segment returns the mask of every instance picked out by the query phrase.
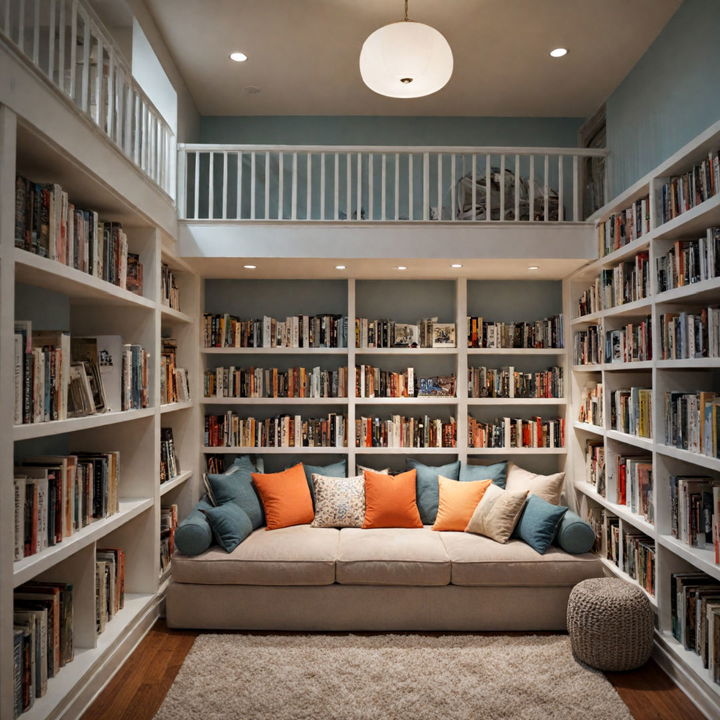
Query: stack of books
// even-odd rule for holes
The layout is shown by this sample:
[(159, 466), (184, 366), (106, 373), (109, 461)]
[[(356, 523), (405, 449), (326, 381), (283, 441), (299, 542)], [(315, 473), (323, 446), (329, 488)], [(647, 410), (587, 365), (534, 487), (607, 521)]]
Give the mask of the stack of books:
[(180, 311), (179, 291), (176, 282), (176, 276), (173, 270), (165, 263), (161, 263), (161, 302), (166, 306), (175, 310)]
[(578, 422), (590, 424), (602, 427), (604, 422), (603, 413), (603, 384), (599, 382), (594, 385), (589, 386), (581, 389), (581, 395), (579, 405)]
[(415, 377), (414, 368), (407, 368), (402, 371), (388, 371), (369, 365), (358, 365), (356, 369), (356, 396), (360, 398), (389, 397), (454, 397), (456, 393), (456, 379), (454, 375), (425, 377)]
[(160, 567), (161, 573), (169, 568), (174, 548), (174, 536), (178, 523), (178, 507), (176, 503), (171, 505), (161, 507), (160, 524)]
[(668, 312), (660, 314), (660, 339), (662, 359), (688, 359), (720, 356), (720, 308), (711, 306), (694, 311)]
[(438, 418), (432, 418), (427, 415), (415, 418), (398, 415), (394, 415), (388, 419), (376, 417), (361, 417), (355, 421), (355, 439), (356, 447), (379, 447), (396, 448), (401, 447), (424, 448), (435, 448), (446, 447), (451, 448), (456, 446), (457, 426), (455, 418), (449, 418), (445, 420)]
[(654, 522), (652, 458), (644, 455), (634, 456), (618, 455), (616, 461), (616, 503), (627, 506), (630, 511), (641, 516), (650, 523)]
[(97, 548), (96, 553), (95, 569), (96, 573), (96, 628), (98, 633), (102, 633), (111, 619), (124, 607), (125, 591), (125, 551), (119, 548)]
[(622, 552), (623, 562), (622, 569), (653, 597), (655, 594), (655, 542), (641, 532), (629, 529), (625, 529), (622, 534)]
[(641, 320), (629, 323), (619, 329), (606, 331), (605, 354), (605, 363), (626, 363), (652, 360), (652, 347), (651, 316), (647, 317)]
[(516, 322), (510, 323), (493, 321), (489, 321), (479, 316), (467, 316), (467, 326), (468, 348), (564, 348), (563, 327), (563, 316), (561, 314), (552, 317), (530, 322)]
[(468, 416), (468, 446), (472, 448), (562, 448), (565, 444), (565, 422), (563, 418), (551, 419), (543, 419), (539, 417), (528, 419), (504, 417), (487, 422)]
[(699, 163), (683, 174), (669, 178), (668, 182), (663, 184), (661, 194), (661, 217), (663, 223), (668, 221), (693, 208), (716, 194), (720, 188), (720, 164), (718, 151), (712, 151)]
[(695, 240), (677, 240), (666, 254), (657, 258), (656, 263), (658, 293), (706, 280), (720, 276), (720, 227), (713, 227), (708, 229), (706, 235)]
[(190, 395), (188, 373), (186, 369), (177, 367), (177, 341), (172, 338), (163, 338), (161, 352), (160, 383), (160, 404), (189, 401)]
[(490, 368), (482, 366), (468, 368), (468, 397), (473, 398), (562, 398), (564, 393), (563, 376), (563, 368), (558, 366), (551, 367), (544, 371), (530, 372), (519, 371), (514, 366), (506, 366), (499, 368)]
[(719, 450), (720, 396), (714, 392), (696, 391), (684, 392), (679, 391), (665, 393), (665, 435), (667, 444), (682, 449), (716, 458)]
[(611, 409), (612, 415), (611, 422), (613, 429), (628, 434), (646, 438), (652, 438), (652, 414), (651, 410), (652, 396), (652, 390), (648, 388), (633, 387), (629, 389), (621, 389), (613, 391)]
[(606, 220), (598, 222), (596, 226), (597, 232), (599, 256), (603, 256), (618, 249), (649, 232), (650, 222), (649, 197), (645, 196), (637, 200), (629, 207), (615, 214), (609, 216)]
[(586, 329), (575, 332), (574, 339), (574, 365), (591, 365), (600, 364), (602, 360), (601, 328), (600, 325), (589, 325)]
[(366, 318), (356, 318), (355, 325), (355, 348), (390, 348), (394, 347), (405, 348), (456, 347), (456, 331), (455, 324), (450, 322), (440, 322), (438, 317), (423, 318), (415, 323), (403, 323), (388, 319), (371, 320)]
[(171, 480), (180, 474), (180, 464), (177, 458), (174, 441), (172, 428), (161, 428), (160, 483)]
[(718, 535), (718, 523), (720, 523), (720, 481), (707, 476), (685, 476), (671, 475), (669, 479), (670, 491), (671, 526), (672, 535), (688, 545), (702, 549), (713, 549), (715, 563), (720, 565), (720, 539)]
[(601, 270), (594, 283), (582, 293), (577, 302), (577, 313), (578, 317), (646, 298), (649, 290), (649, 252), (640, 252), (632, 260), (620, 263), (614, 267)]
[(590, 439), (586, 440), (585, 453), (586, 482), (594, 487), (599, 494), (604, 497), (606, 496), (606, 487), (605, 450), (603, 441), (596, 439)]

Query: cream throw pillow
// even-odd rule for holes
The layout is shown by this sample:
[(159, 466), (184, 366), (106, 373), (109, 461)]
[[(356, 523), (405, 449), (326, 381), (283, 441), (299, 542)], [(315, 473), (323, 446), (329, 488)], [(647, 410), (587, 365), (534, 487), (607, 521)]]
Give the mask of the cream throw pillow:
[(509, 461), (508, 466), (506, 484), (505, 488), (511, 492), (515, 492), (525, 490), (541, 498), (554, 505), (560, 505), (562, 491), (564, 484), (565, 472), (548, 475), (539, 475), (523, 469)]
[(477, 506), (465, 530), (467, 532), (483, 535), (504, 544), (509, 539), (522, 512), (528, 495), (528, 490), (513, 492), (499, 488), (496, 484), (490, 484)]

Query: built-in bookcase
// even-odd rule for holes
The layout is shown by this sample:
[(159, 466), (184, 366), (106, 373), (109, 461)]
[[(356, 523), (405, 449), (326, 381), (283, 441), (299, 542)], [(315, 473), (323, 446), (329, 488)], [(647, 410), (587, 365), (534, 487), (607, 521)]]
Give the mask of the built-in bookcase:
[[(685, 648), (673, 637), (671, 629), (671, 574), (698, 570), (720, 581), (720, 564), (716, 564), (713, 548), (696, 548), (672, 535), (673, 500), (670, 480), (672, 476), (703, 476), (720, 480), (720, 459), (669, 445), (666, 437), (665, 396), (669, 391), (720, 391), (720, 357), (663, 359), (661, 339), (663, 314), (689, 312), (700, 314), (701, 309), (720, 304), (720, 278), (713, 277), (659, 293), (657, 259), (667, 254), (677, 242), (711, 236), (707, 229), (720, 224), (720, 195), (715, 195), (669, 221), (661, 224), (662, 187), (669, 177), (682, 174), (720, 147), (720, 124), (716, 124), (596, 214), (600, 223), (645, 196), (650, 196), (650, 229), (642, 236), (581, 269), (564, 281), (565, 307), (569, 322), (569, 361), (572, 365), (570, 385), (572, 431), (568, 432), (568, 450), (577, 501), (582, 512), (596, 519), (604, 509), (605, 517), (618, 518), (619, 533), (640, 533), (655, 545), (655, 594), (650, 599), (657, 612), (656, 636), (659, 660), (710, 717), (716, 715), (720, 702), (720, 686), (713, 682), (699, 657)], [(649, 278), (647, 298), (580, 315), (577, 301), (603, 271), (633, 260), (639, 253), (648, 255)], [(632, 387), (651, 388), (652, 430), (650, 438), (629, 435), (613, 429), (611, 407), (613, 390)], [(652, 515), (650, 519), (618, 502), (618, 456), (648, 457), (652, 465)], [(613, 362), (603, 354), (606, 332), (649, 320), (652, 333), (652, 359), (637, 362)], [(584, 388), (593, 387), (602, 382), (604, 393), (604, 423), (600, 426), (577, 420)], [(602, 354), (599, 362), (583, 363), (574, 350), (576, 334), (598, 324)], [(588, 440), (603, 449), (605, 461), (605, 487), (603, 492), (588, 482), (585, 451)], [(637, 583), (612, 561), (602, 560), (608, 572)]]

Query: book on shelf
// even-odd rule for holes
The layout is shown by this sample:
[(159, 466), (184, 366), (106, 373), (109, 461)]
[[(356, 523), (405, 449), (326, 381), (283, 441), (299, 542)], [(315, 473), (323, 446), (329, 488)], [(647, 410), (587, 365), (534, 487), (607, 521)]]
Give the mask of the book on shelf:
[(720, 358), (720, 307), (714, 306), (709, 306), (693, 311), (691, 310), (661, 313), (659, 317), (661, 354), (662, 360), (675, 359)]
[(605, 549), (605, 558), (613, 563), (620, 568), (620, 551), (621, 547), (620, 526), (620, 522), (618, 517), (606, 511), (605, 516), (605, 537), (604, 541)]
[(581, 388), (578, 412), (578, 422), (590, 424), (602, 427), (604, 423), (604, 403), (603, 384), (600, 382)]
[(503, 322), (491, 321), (479, 316), (467, 316), (467, 347), (472, 348), (486, 348), (490, 349), (515, 348), (559, 348), (564, 348), (563, 325), (563, 314), (529, 322)]
[(720, 165), (718, 157), (718, 150), (707, 153), (707, 157), (682, 174), (668, 178), (661, 188), (660, 207), (661, 221), (665, 223), (698, 205), (716, 194), (720, 188)]
[(599, 257), (606, 255), (624, 246), (650, 231), (650, 209), (649, 196), (645, 196), (636, 200), (628, 207), (596, 223)]
[(650, 596), (655, 596), (655, 566), (656, 550), (655, 541), (638, 531), (624, 527), (622, 534), (622, 570), (640, 585)]
[(626, 363), (647, 361), (652, 360), (652, 345), (651, 316), (647, 317), (637, 321), (631, 322), (618, 329), (606, 331), (605, 339), (605, 363)]
[(161, 300), (162, 304), (174, 310), (180, 311), (179, 290), (177, 284), (177, 280), (175, 272), (165, 263), (161, 263)]
[(138, 344), (124, 344), (122, 352), (122, 410), (130, 410), (146, 408), (149, 404), (149, 363), (150, 355)]
[(698, 476), (670, 475), (669, 480), (671, 528), (672, 536), (690, 546), (702, 549), (712, 548), (716, 565), (720, 563), (720, 548), (716, 534), (716, 528), (720, 515), (720, 481), (707, 476)]
[(587, 439), (585, 446), (585, 470), (586, 482), (592, 486), (601, 496), (606, 497), (606, 475), (605, 454), (604, 441), (597, 439)]
[(125, 589), (125, 572), (126, 554), (124, 550), (119, 548), (97, 548), (95, 564), (96, 590), (96, 629), (98, 633), (104, 632), (108, 622), (124, 607)]
[(540, 417), (536, 417), (529, 419), (505, 417), (499, 418), (489, 421), (481, 421), (469, 415), (468, 420), (468, 446), (472, 448), (563, 448), (565, 444), (565, 422), (563, 418), (544, 419)]
[(174, 548), (174, 534), (178, 524), (178, 507), (176, 503), (170, 505), (161, 507), (160, 522), (160, 567), (161, 573), (169, 568)]
[(160, 437), (160, 482), (162, 483), (177, 477), (181, 471), (175, 448), (172, 428), (168, 427), (162, 427)]
[(657, 292), (661, 293), (672, 289), (689, 285), (720, 276), (720, 227), (712, 227), (707, 229), (706, 234), (697, 239), (681, 240), (676, 240), (666, 253), (656, 258)]
[(616, 459), (616, 497), (615, 502), (620, 505), (624, 505), (633, 513), (642, 517), (649, 523), (654, 523), (653, 483), (652, 470), (652, 456), (644, 455), (631, 456), (627, 455), (618, 455)]
[(483, 366), (468, 368), (468, 397), (473, 398), (562, 398), (564, 394), (563, 373), (563, 368), (558, 366), (551, 367), (546, 370), (530, 372), (521, 371), (512, 366), (504, 366), (500, 368), (490, 368)]
[(590, 525), (593, 531), (595, 539), (591, 552), (600, 555), (604, 555), (603, 545), (605, 528), (605, 518), (607, 511), (603, 508), (594, 504), (587, 504), (583, 509), (582, 516), (585, 521)]
[(254, 398), (346, 398), (348, 393), (348, 376), (347, 367), (340, 367), (336, 369), (322, 369), (319, 365), (312, 368), (296, 367), (285, 369), (229, 366), (206, 370), (204, 374), (204, 397)]
[(300, 415), (285, 414), (267, 418), (241, 417), (229, 410), (223, 415), (205, 415), (204, 446), (212, 447), (345, 447), (347, 443), (346, 416), (336, 413), (330, 413), (322, 418), (304, 418)]
[[(100, 357), (98, 336), (90, 337), (74, 337), (70, 339), (72, 360), (75, 365), (81, 364), (90, 387), (93, 412), (104, 412), (107, 408), (105, 390), (100, 368)], [(115, 388), (110, 387), (111, 391)]]
[(720, 394), (708, 391), (675, 391), (665, 393), (665, 440), (668, 445), (715, 458), (720, 457), (718, 450), (718, 440), (720, 425)]
[(574, 365), (593, 365), (602, 363), (602, 351), (601, 334), (602, 330), (600, 325), (590, 325), (585, 329), (574, 332)]
[(634, 258), (619, 263), (613, 267), (602, 269), (592, 285), (587, 288), (580, 296), (577, 302), (577, 313), (578, 317), (608, 309), (647, 298), (649, 291), (649, 254), (646, 250), (638, 253)]
[(612, 428), (620, 432), (644, 438), (652, 438), (652, 390), (648, 388), (632, 387), (628, 389), (619, 389), (612, 392), (611, 413), (611, 422)]
[(379, 447), (396, 448), (400, 447), (431, 448), (456, 447), (457, 425), (456, 420), (452, 417), (445, 419), (433, 418), (428, 415), (417, 417), (411, 417), (395, 414), (388, 418), (362, 416), (355, 421), (355, 444), (357, 448), (370, 447)]
[(144, 283), (143, 264), (141, 263), (139, 254), (133, 253), (127, 253), (127, 270), (126, 289), (135, 294), (142, 296), (143, 292)]
[(420, 348), (443, 347), (456, 347), (455, 323), (440, 322), (438, 317), (423, 318), (416, 323), (403, 323), (388, 319), (371, 319), (360, 317), (355, 319), (355, 347), (364, 349), (383, 348)]
[(161, 342), (160, 392), (160, 400), (161, 404), (184, 402), (190, 399), (189, 381), (187, 369), (177, 367), (177, 341), (172, 338), (163, 338)]
[(203, 339), (204, 347), (271, 348), (347, 348), (348, 322), (347, 317), (336, 314), (288, 316), (283, 321), (265, 315), (262, 319), (242, 320), (230, 314), (218, 314), (204, 313), (203, 318)]

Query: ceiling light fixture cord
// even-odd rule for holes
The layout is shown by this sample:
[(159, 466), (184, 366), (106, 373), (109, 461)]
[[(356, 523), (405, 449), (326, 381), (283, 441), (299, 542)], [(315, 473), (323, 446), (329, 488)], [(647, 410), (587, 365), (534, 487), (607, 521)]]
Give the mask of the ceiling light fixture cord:
[(409, 21), (408, 14), (408, 8), (409, 0), (405, 0), (404, 5), (405, 10), (404, 11), (404, 21), (407, 22)]

